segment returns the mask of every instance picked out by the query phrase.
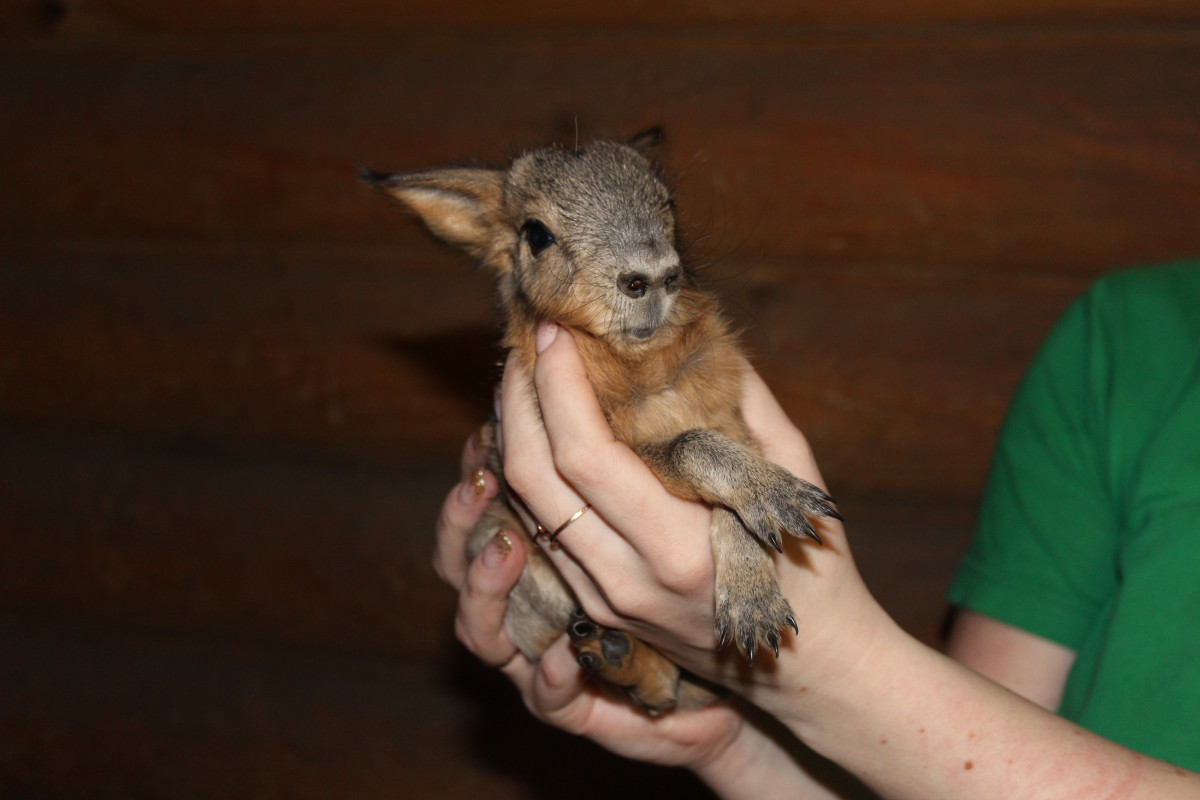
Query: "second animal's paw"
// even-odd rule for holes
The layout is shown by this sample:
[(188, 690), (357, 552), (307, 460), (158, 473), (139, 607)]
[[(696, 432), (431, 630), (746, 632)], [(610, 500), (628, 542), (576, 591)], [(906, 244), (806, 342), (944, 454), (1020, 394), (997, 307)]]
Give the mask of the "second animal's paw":
[(764, 462), (756, 478), (754, 489), (736, 503), (734, 509), (747, 529), (761, 541), (782, 552), (781, 532), (808, 537), (820, 544), (821, 540), (811, 522), (811, 518), (828, 517), (841, 520), (831, 497), (819, 488), (797, 477), (787, 470), (769, 462)]
[(753, 661), (755, 654), (760, 646), (769, 646), (778, 658), (782, 629), (789, 626), (798, 634), (798, 627), (792, 608), (776, 585), (760, 586), (757, 591), (739, 592), (732, 586), (718, 592), (716, 603), (716, 631), (721, 647), (732, 641), (749, 661)]
[(568, 628), (568, 635), (577, 652), (578, 663), (589, 672), (625, 690), (634, 702), (653, 717), (673, 709), (679, 704), (680, 672), (676, 666), (656, 651), (624, 632), (600, 626), (593, 622), (580, 610), (576, 612)]

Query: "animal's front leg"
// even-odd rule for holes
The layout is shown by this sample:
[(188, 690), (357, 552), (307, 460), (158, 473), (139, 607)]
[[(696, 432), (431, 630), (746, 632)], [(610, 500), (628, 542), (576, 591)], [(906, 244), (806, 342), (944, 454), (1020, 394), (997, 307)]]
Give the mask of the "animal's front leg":
[(666, 442), (643, 445), (639, 450), (640, 455), (652, 467), (669, 490), (680, 496), (728, 507), (736, 513), (746, 528), (761, 541), (781, 550), (781, 530), (820, 541), (808, 517), (840, 517), (827, 494), (812, 484), (797, 477), (784, 468), (765, 459), (745, 445), (710, 429), (692, 429)]

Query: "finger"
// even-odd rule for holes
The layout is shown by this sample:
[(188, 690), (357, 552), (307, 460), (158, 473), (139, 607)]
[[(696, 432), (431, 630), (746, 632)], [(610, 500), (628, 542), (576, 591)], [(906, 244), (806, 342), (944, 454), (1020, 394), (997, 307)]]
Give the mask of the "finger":
[(707, 517), (707, 509), (671, 495), (641, 458), (627, 446), (615, 438), (602, 410), (573, 337), (566, 329), (558, 328), (555, 335), (538, 357), (534, 372), (538, 401), (554, 460), (561, 472), (617, 530), (621, 531), (639, 554), (649, 557), (662, 550), (674, 548), (671, 531), (692, 530), (702, 515)]
[(500, 437), (504, 443), (503, 464), (506, 481), (526, 500), (531, 488), (558, 478), (549, 444), (542, 422), (530, 376), (521, 363), (519, 355), (514, 351), (508, 355), (500, 388)]
[(539, 720), (573, 734), (584, 734), (596, 697), (585, 689), (586, 678), (577, 664), (565, 636), (554, 643), (537, 662), (531, 662), (519, 654), (500, 669), (517, 687), (527, 708)]
[(564, 634), (541, 657), (536, 675), (531, 685), (529, 699), (539, 716), (548, 719), (562, 719), (566, 708), (576, 701), (584, 691), (587, 679), (586, 674), (578, 664), (568, 639)]
[(495, 667), (507, 664), (518, 653), (504, 628), (504, 619), (508, 604), (508, 595), (519, 580), (523, 570), (526, 556), (523, 541), (516, 535), (501, 531), (493, 536), (467, 570), (464, 586), (460, 594), (456, 620), (456, 634), (461, 642), (486, 664)]
[(563, 549), (547, 547), (547, 552), (573, 588), (587, 592), (576, 578), (582, 577), (578, 563), (566, 553), (578, 555), (573, 548), (575, 542), (587, 542), (590, 546), (588, 568), (628, 566), (635, 556), (621, 537), (560, 474), (556, 465), (531, 385), (531, 377), (515, 355), (509, 358), (502, 384), (501, 434), (506, 444), (504, 467), (506, 482), (521, 499), (534, 518), (549, 534), (562, 529), (554, 542)]
[(493, 425), (489, 422), (480, 427), (465, 443), (461, 458), (460, 471), (461, 480), (465, 481), (478, 470), (486, 466), (489, 451), (492, 445), (493, 435), (492, 436)]
[(486, 470), (472, 475), (465, 481), (452, 488), (445, 499), (436, 524), (436, 536), (433, 557), (433, 567), (438, 576), (457, 590), (461, 588), (467, 568), (466, 539), (488, 505), (498, 492), (498, 480)]
[[(524, 683), (519, 682), (520, 668), (506, 671), (522, 689), (522, 696), (528, 708), (540, 719), (565, 731), (578, 735), (594, 736), (607, 747), (614, 749), (605, 739), (624, 740), (627, 734), (637, 734), (639, 727), (655, 723), (634, 710), (626, 700), (588, 690), (586, 673), (579, 667), (565, 635), (555, 642), (542, 656), (533, 675)], [(644, 730), (641, 738), (657, 736)]]

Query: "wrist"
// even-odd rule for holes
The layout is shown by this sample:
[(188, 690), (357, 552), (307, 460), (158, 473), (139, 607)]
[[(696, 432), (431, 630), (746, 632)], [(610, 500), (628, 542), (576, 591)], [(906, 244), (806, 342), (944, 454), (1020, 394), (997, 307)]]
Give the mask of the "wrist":
[(765, 797), (802, 797), (806, 800), (837, 800), (862, 794), (861, 784), (842, 769), (803, 745), (787, 728), (765, 712), (741, 701), (740, 706), (743, 722), (737, 736), (705, 762), (693, 765), (692, 770), (715, 793), (725, 800), (760, 800)]
[[(787, 782), (787, 773), (793, 763), (778, 733), (768, 735), (761, 722), (748, 719), (758, 715), (758, 711), (741, 702), (742, 722), (726, 745), (713, 751), (709, 756), (691, 766), (692, 771), (719, 796), (728, 800), (739, 798), (759, 798), (771, 793), (772, 789)], [(785, 729), (782, 734), (784, 741), (791, 737)]]
[(852, 563), (837, 553), (833, 569), (822, 569), (820, 564), (810, 566), (812, 574), (784, 574), (783, 586), (788, 598), (800, 597), (797, 582), (824, 581), (830, 589), (817, 602), (793, 603), (793, 607), (811, 609), (806, 613), (797, 615), (800, 626), (799, 633), (788, 638), (771, 669), (755, 669), (753, 681), (738, 690), (757, 706), (770, 710), (775, 717), (803, 740), (826, 719), (831, 707), (846, 699), (853, 700), (863, 688), (874, 685), (878, 681), (877, 667), (885, 664), (910, 643), (918, 644), (903, 631), (877, 602), (853, 569)]
[(895, 690), (895, 665), (908, 663), (927, 648), (902, 629), (877, 605), (878, 613), (862, 621), (858, 630), (845, 632), (846, 642), (854, 644), (840, 657), (826, 662), (829, 668), (819, 675), (810, 677), (809, 682), (787, 693), (782, 699), (784, 705), (779, 718), (798, 739), (827, 757), (836, 755), (829, 748), (831, 737), (855, 726), (848, 724), (852, 717), (856, 719), (865, 711), (869, 715), (877, 702), (886, 702), (879, 694)]

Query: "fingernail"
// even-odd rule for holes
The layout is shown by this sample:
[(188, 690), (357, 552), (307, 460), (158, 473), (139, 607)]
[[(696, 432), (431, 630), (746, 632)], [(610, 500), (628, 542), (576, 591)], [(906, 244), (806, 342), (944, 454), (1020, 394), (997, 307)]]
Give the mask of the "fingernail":
[(481, 426), (475, 434), (476, 444), (481, 451), (485, 452), (491, 447), (492, 441), (492, 423), (488, 422)]
[(539, 325), (536, 333), (535, 346), (536, 354), (540, 354), (554, 342), (558, 332), (558, 326), (553, 323), (546, 322)]
[(512, 543), (507, 531), (502, 530), (494, 534), (483, 550), (480, 557), (485, 568), (492, 569), (498, 567), (507, 557), (512, 550)]
[(485, 474), (485, 468), (481, 466), (472, 473), (469, 484), (471, 488), (473, 495), (477, 499), (482, 495), (486, 487)]
[(482, 495), (486, 487), (485, 471), (485, 467), (479, 467), (460, 485), (459, 494), (460, 500), (465, 504), (471, 505), (475, 503)]

